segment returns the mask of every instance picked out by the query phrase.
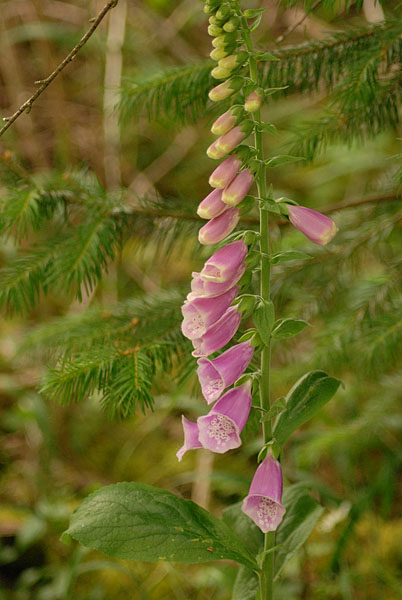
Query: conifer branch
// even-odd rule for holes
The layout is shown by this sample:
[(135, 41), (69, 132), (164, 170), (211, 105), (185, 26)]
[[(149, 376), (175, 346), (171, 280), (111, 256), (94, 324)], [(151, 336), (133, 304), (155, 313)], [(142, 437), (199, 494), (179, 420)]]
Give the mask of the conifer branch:
[(4, 133), (24, 112), (29, 112), (31, 109), (33, 104), (52, 82), (61, 72), (75, 57), (79, 51), (86, 43), (95, 31), (107, 13), (117, 5), (118, 0), (109, 0), (94, 20), (91, 26), (85, 34), (64, 59), (48, 77), (35, 83), (40, 86), (35, 93), (22, 104), (12, 116), (3, 118), (5, 124), (0, 130), (0, 138)]

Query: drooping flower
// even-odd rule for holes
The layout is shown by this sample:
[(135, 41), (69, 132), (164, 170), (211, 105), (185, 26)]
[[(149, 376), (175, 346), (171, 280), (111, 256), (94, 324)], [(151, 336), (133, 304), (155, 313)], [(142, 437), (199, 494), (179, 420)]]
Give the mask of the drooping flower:
[(325, 245), (331, 241), (338, 231), (338, 228), (334, 221), (329, 217), (315, 210), (302, 206), (296, 206), (288, 203), (287, 206), (291, 223), (313, 242), (321, 245)]
[(242, 164), (241, 160), (234, 154), (225, 159), (212, 173), (209, 179), (209, 183), (211, 187), (218, 188), (224, 188), (230, 184), (235, 177), (238, 171)]
[(183, 316), (183, 320), (181, 328), (184, 336), (190, 339), (194, 339), (199, 338), (204, 335), (209, 327), (219, 320), (229, 307), (236, 296), (238, 292), (238, 287), (234, 286), (222, 295), (212, 298), (195, 298), (189, 301), (187, 300), (181, 308)]
[(201, 278), (208, 281), (213, 281), (217, 283), (222, 283), (232, 279), (233, 275), (238, 269), (244, 260), (247, 254), (247, 246), (243, 240), (238, 240), (224, 246), (224, 247), (214, 253), (205, 263), (203, 268), (200, 273)]
[(247, 168), (242, 171), (224, 188), (222, 196), (222, 201), (226, 204), (231, 206), (235, 206), (239, 204), (244, 198), (247, 194), (252, 184), (254, 179), (253, 175), (250, 170)]
[(240, 434), (246, 423), (250, 412), (252, 399), (250, 390), (251, 386), (249, 382), (241, 386), (233, 388), (224, 394), (213, 407), (208, 414), (197, 419), (199, 434), (198, 438), (203, 447), (217, 453), (223, 453), (231, 449), (238, 448), (241, 444)]
[(194, 423), (188, 420), (182, 415), (182, 421), (184, 433), (184, 443), (183, 445), (176, 454), (177, 457), (180, 463), (183, 457), (183, 455), (189, 450), (203, 447), (198, 438), (199, 432), (197, 423)]
[(192, 353), (194, 357), (199, 357), (208, 356), (219, 350), (227, 344), (232, 338), (236, 332), (239, 326), (241, 318), (241, 314), (237, 311), (237, 307), (234, 306), (227, 309), (220, 319), (207, 329), (203, 336), (192, 340), (195, 349)]
[(222, 189), (214, 189), (211, 193), (206, 196), (200, 203), (198, 207), (197, 212), (198, 216), (204, 219), (212, 219), (220, 215), (227, 209), (228, 205), (222, 202)]
[(282, 474), (280, 463), (271, 456), (273, 455), (268, 455), (260, 464), (257, 469), (250, 487), (249, 493), (243, 501), (242, 507), (242, 511), (252, 519), (261, 530), (265, 533), (269, 531), (275, 531), (279, 525), (285, 513), (285, 509), (281, 502), (283, 485)]
[(238, 116), (234, 114), (230, 109), (217, 118), (213, 124), (211, 128), (211, 132), (215, 135), (219, 136), (223, 135), (232, 129), (235, 125), (237, 121)]
[(199, 231), (198, 238), (200, 243), (204, 245), (215, 244), (223, 240), (226, 236), (230, 234), (236, 226), (239, 220), (240, 216), (238, 209), (234, 208), (230, 208), (218, 216), (208, 221)]
[(211, 144), (207, 150), (207, 154), (210, 158), (219, 160), (234, 150), (240, 143), (244, 139), (250, 134), (254, 126), (252, 120), (246, 120), (240, 125), (238, 125), (216, 140)]
[(248, 341), (233, 346), (224, 352), (218, 357), (212, 360), (204, 357), (198, 360), (198, 367), (197, 374), (201, 385), (202, 393), (208, 404), (210, 404), (219, 398), (224, 389), (231, 385), (242, 375), (249, 364), (253, 355), (254, 350)]

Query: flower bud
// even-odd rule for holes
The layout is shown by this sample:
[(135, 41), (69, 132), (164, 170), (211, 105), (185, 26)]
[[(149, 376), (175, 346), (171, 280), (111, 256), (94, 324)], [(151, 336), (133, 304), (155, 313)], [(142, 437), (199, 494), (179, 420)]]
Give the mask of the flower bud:
[(224, 68), (218, 65), (213, 70), (212, 68), (211, 75), (216, 79), (226, 79), (230, 77), (231, 75), (231, 70), (227, 69)]
[(221, 35), (223, 33), (223, 29), (220, 27), (216, 25), (209, 25), (208, 28), (208, 34), (213, 37)]
[(235, 92), (239, 90), (243, 84), (243, 78), (239, 77), (234, 77), (224, 82), (215, 87), (210, 90), (209, 95), (210, 100), (215, 101), (219, 101), (225, 99)]
[(216, 48), (224, 48), (228, 45), (236, 41), (237, 37), (237, 32), (232, 32), (234, 33), (228, 33), (222, 34), (216, 37), (212, 40), (212, 45)]
[(334, 221), (329, 217), (309, 208), (301, 206), (296, 206), (288, 203), (287, 206), (291, 223), (313, 242), (321, 245), (325, 245), (330, 242), (337, 233), (338, 229)]
[(212, 219), (218, 216), (222, 213), (227, 209), (227, 205), (221, 201), (222, 195), (222, 189), (214, 189), (211, 193), (204, 198), (199, 205), (197, 211), (198, 216), (204, 219)]
[(224, 31), (228, 32), (229, 33), (233, 32), (237, 30), (240, 22), (238, 17), (236, 16), (232, 16), (223, 26)]
[(243, 51), (225, 57), (219, 60), (218, 65), (223, 68), (227, 69), (232, 70), (244, 64), (248, 56), (247, 52)]
[(227, 133), (219, 138), (208, 147), (207, 154), (210, 158), (219, 160), (234, 150), (240, 143), (240, 142), (250, 134), (253, 128), (253, 122), (248, 120), (232, 129)]
[(218, 61), (228, 55), (228, 51), (226, 49), (222, 48), (215, 48), (211, 51), (210, 56), (213, 60), (214, 60)]
[(260, 107), (262, 102), (262, 96), (263, 98), (262, 90), (254, 90), (254, 91), (250, 93), (246, 99), (244, 106), (244, 109), (248, 112), (253, 112), (257, 111)]
[(223, 240), (226, 236), (230, 234), (236, 226), (239, 220), (239, 211), (235, 208), (230, 208), (218, 216), (208, 221), (199, 231), (198, 239), (200, 243), (204, 245), (215, 244)]
[(248, 168), (242, 171), (227, 185), (223, 191), (222, 197), (222, 201), (230, 206), (235, 206), (239, 204), (244, 198), (247, 194), (253, 182), (254, 177)]
[(227, 18), (231, 15), (232, 11), (229, 5), (224, 4), (217, 10), (216, 17), (219, 19), (223, 19)]
[(228, 110), (219, 117), (213, 124), (211, 128), (211, 132), (215, 135), (219, 135), (219, 136), (223, 135), (232, 129), (236, 124), (239, 117), (233, 114), (232, 110)]
[(209, 183), (211, 187), (218, 188), (226, 188), (231, 182), (235, 177), (237, 172), (243, 163), (238, 159), (235, 154), (230, 156), (226, 159), (214, 170), (209, 179)]

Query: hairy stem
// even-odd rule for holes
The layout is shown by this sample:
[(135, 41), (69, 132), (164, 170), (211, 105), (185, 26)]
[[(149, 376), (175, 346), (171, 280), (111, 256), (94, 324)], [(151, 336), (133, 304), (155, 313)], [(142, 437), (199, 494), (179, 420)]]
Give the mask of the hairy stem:
[[(270, 250), (268, 212), (264, 209), (263, 200), (267, 198), (266, 170), (263, 164), (264, 157), (262, 133), (260, 128), (261, 120), (260, 109), (253, 114), (255, 125), (255, 143), (257, 152), (256, 157), (260, 164), (256, 179), (258, 194), (260, 201), (260, 235), (261, 269), (260, 294), (264, 300), (270, 300), (270, 278), (271, 266), (269, 256)], [(259, 576), (260, 582), (260, 600), (273, 600), (273, 583), (274, 553), (272, 549), (275, 544), (275, 534), (271, 532), (264, 535), (264, 555), (261, 572)], [(271, 346), (264, 346), (261, 356), (260, 404), (262, 409), (269, 410), (270, 406), (270, 368)], [(250, 77), (258, 87), (259, 84), (257, 65), (253, 53), (253, 46), (249, 30), (245, 19), (243, 19), (243, 34), (247, 49), (250, 53), (249, 61)], [(264, 444), (269, 442), (272, 436), (272, 425), (270, 421), (265, 421), (263, 425)]]

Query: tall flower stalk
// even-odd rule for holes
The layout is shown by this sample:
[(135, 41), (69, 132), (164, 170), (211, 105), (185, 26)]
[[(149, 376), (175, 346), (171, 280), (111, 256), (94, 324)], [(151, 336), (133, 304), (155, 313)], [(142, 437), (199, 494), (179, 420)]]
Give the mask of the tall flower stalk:
[[(263, 142), (264, 123), (261, 118), (261, 106), (266, 92), (262, 88), (256, 61), (263, 57), (254, 51), (251, 33), (259, 24), (263, 9), (242, 11), (237, 1), (205, 0), (205, 12), (210, 15), (208, 32), (214, 37), (211, 57), (219, 62), (211, 73), (220, 82), (208, 94), (212, 102), (232, 101), (233, 105), (216, 119), (210, 131), (219, 137), (206, 149), (210, 159), (222, 160), (209, 177), (211, 192), (200, 204), (197, 214), (208, 221), (200, 230), (199, 240), (202, 245), (224, 244), (206, 263), (200, 273), (193, 273), (192, 290), (183, 306), (183, 334), (192, 341), (198, 362), (198, 376), (204, 398), (209, 405), (216, 402), (209, 412), (192, 423), (183, 416), (184, 444), (177, 454), (179, 461), (188, 450), (202, 447), (220, 453), (236, 448), (241, 444), (240, 434), (250, 413), (252, 383), (258, 382), (259, 409), (262, 415), (263, 443), (258, 459), (259, 463), (248, 494), (242, 505), (242, 511), (254, 521), (264, 534), (264, 545), (259, 560), (259, 600), (272, 600), (275, 558), (275, 533), (286, 512), (282, 502), (282, 469), (278, 460), (281, 448), (273, 434), (273, 424), (271, 419), (270, 382), (271, 347), (272, 336), (283, 326), (280, 319), (276, 323), (270, 289), (271, 263), (268, 215), (270, 211), (282, 214), (311, 240), (322, 245), (328, 243), (337, 231), (335, 223), (324, 215), (290, 201), (274, 200), (272, 190), (267, 191), (266, 170)], [(251, 210), (253, 197), (246, 196), (255, 181), (260, 218), (259, 235), (248, 232), (232, 233), (239, 221), (241, 212)], [(253, 315), (255, 327), (237, 345), (227, 347), (239, 327), (243, 312)], [(247, 269), (260, 273), (259, 294), (249, 293), (250, 278), (243, 275)], [(260, 373), (246, 373), (254, 351), (260, 352)], [(246, 144), (251, 133), (255, 144)]]

